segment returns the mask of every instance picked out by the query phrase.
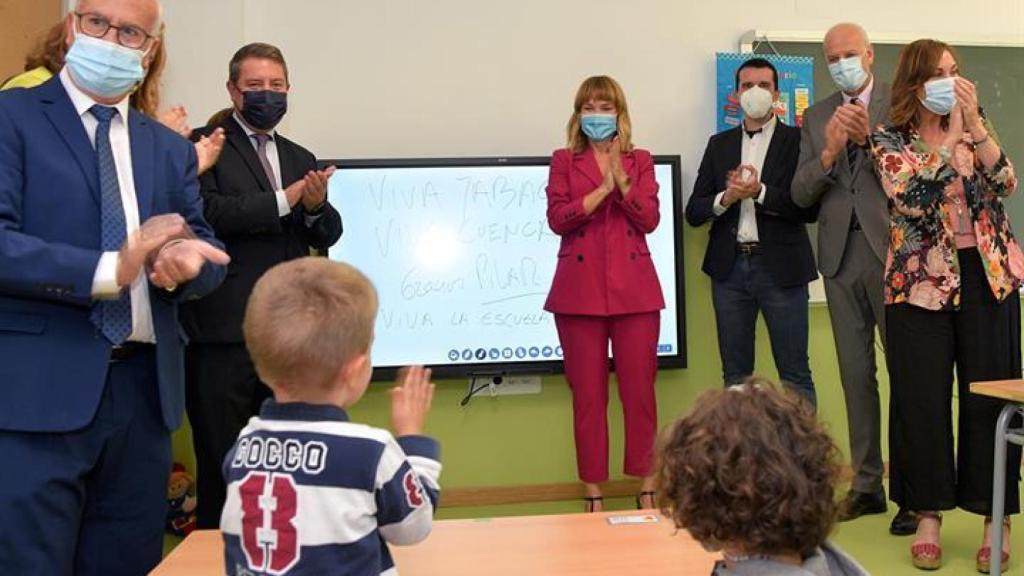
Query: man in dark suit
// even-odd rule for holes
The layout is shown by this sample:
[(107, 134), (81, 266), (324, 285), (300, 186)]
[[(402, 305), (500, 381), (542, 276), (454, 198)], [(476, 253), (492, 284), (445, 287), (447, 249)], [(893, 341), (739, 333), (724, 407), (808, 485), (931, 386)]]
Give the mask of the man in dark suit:
[[(839, 90), (807, 109), (802, 129), (800, 162), (793, 181), (792, 193), (795, 204), (806, 207), (819, 206), (817, 262), (824, 282), (846, 404), (851, 458), (854, 475), (851, 489), (840, 508), (840, 520), (850, 520), (865, 514), (885, 513), (887, 506), (882, 482), (883, 470), (880, 435), (880, 404), (876, 371), (876, 326), (882, 343), (885, 338), (883, 287), (884, 263), (887, 257), (889, 224), (887, 199), (875, 172), (867, 148), (869, 131), (888, 119), (890, 104), (890, 86), (872, 75), (873, 49), (864, 30), (856, 24), (844, 23), (832, 27), (825, 36), (823, 49), (831, 75)], [(909, 511), (899, 511), (889, 528), (895, 534), (913, 534), (916, 528), (916, 518)]]
[[(247, 300), (256, 281), (273, 265), (311, 254), (310, 250), (326, 251), (343, 234), (340, 214), (326, 200), (327, 181), (334, 170), (318, 171), (314, 155), (273, 130), (287, 109), (288, 75), (285, 60), (278, 48), (257, 42), (240, 48), (230, 61), (227, 86), (235, 111), (221, 122), (227, 140), (217, 165), (200, 177), (206, 216), (233, 259), (223, 285), (206, 299), (186, 306), (182, 319), (190, 338), (186, 361), (187, 410), (193, 429), (193, 441), (197, 458), (197, 519), (199, 528), (218, 528), (226, 490), (221, 471), (224, 457), (247, 422), (271, 392), (258, 378), (244, 344), (242, 325)], [(197, 134), (212, 132), (216, 127), (209, 126)]]
[(135, 575), (148, 573), (161, 559), (167, 477), (171, 467), (170, 432), (180, 424), (183, 405), (184, 338), (177, 320), (178, 303), (210, 293), (223, 278), (228, 260), (203, 218), (196, 174), (197, 157), (188, 141), (128, 106), (129, 95), (143, 77), (159, 40), (160, 8), (156, 0), (80, 0), (66, 21), (67, 64), (58, 75), (37, 88), (0, 92), (0, 388), (0, 460), (9, 468), (0, 474), (0, 565), (6, 575)]
[(686, 211), (687, 222), (694, 227), (712, 221), (703, 270), (711, 277), (723, 376), (726, 385), (736, 384), (753, 373), (755, 329), (758, 310), (764, 315), (779, 377), (813, 404), (816, 399), (808, 358), (808, 283), (816, 277), (814, 259), (804, 223), (814, 221), (817, 208), (803, 209), (792, 203), (790, 186), (797, 163), (801, 132), (778, 121), (773, 108), (778, 96), (778, 74), (772, 63), (757, 57), (742, 63), (736, 74), (737, 91), (744, 114), (742, 125), (710, 137)]

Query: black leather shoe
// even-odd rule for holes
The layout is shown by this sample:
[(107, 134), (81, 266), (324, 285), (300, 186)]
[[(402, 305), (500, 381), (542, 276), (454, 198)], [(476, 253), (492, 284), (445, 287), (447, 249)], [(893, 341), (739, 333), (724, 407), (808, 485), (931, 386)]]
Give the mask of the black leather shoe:
[(919, 517), (915, 512), (902, 508), (901, 507), (893, 519), (890, 526), (890, 534), (899, 536), (911, 535), (916, 533)]
[(839, 510), (838, 521), (843, 522), (855, 519), (863, 515), (872, 514), (881, 514), (886, 512), (887, 508), (886, 499), (884, 491), (880, 491), (876, 493), (870, 494), (855, 492), (851, 490), (839, 505)]

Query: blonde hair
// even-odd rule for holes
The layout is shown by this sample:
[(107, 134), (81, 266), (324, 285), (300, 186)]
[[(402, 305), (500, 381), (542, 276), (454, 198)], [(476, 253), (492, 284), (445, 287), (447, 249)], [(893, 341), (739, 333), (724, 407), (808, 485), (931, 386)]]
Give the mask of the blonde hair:
[(246, 344), (260, 378), (270, 386), (289, 390), (328, 389), (333, 385), (341, 367), (358, 356), (369, 352), (378, 305), (376, 290), (368, 278), (353, 266), (317, 257), (305, 257), (274, 266), (257, 282), (248, 301), (243, 326)]
[(629, 152), (634, 148), (631, 139), (631, 122), (624, 93), (620, 85), (611, 76), (590, 76), (580, 86), (575, 97), (574, 110), (567, 125), (567, 148), (575, 152), (581, 152), (587, 147), (588, 139), (581, 129), (580, 120), (581, 110), (584, 104), (591, 100), (601, 100), (610, 102), (615, 106), (617, 113), (617, 130), (622, 152)]

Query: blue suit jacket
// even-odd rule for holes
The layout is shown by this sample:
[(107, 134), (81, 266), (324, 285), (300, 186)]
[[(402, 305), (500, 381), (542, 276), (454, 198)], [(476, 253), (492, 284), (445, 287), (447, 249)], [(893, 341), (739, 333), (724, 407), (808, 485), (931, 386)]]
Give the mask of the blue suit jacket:
[[(81, 121), (57, 76), (37, 88), (0, 92), (0, 430), (62, 432), (80, 429), (93, 419), (105, 384), (111, 347), (90, 320), (92, 280), (101, 254), (100, 193), (96, 155)], [(196, 173), (197, 162), (193, 146), (188, 141), (133, 109), (128, 119), (134, 179), (141, 223), (156, 214), (177, 212), (187, 220), (196, 235), (220, 247), (204, 218)], [(178, 302), (198, 298), (214, 289), (224, 277), (224, 267), (207, 264), (197, 278), (172, 293), (150, 287), (150, 299), (157, 344), (156, 363), (163, 420), (168, 430), (179, 426), (183, 407), (183, 356), (185, 337), (177, 319)]]

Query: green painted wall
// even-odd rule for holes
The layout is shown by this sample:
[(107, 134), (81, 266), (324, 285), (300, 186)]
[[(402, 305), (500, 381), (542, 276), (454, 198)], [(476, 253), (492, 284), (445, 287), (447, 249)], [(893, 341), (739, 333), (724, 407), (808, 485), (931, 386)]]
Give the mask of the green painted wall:
[[(426, 432), (441, 440), (444, 468), (441, 485), (447, 488), (572, 482), (576, 480), (570, 393), (562, 376), (544, 377), (543, 390), (539, 395), (490, 397), (482, 394), (465, 407), (458, 406), (466, 390), (467, 381), (439, 381)], [(721, 372), (708, 277), (699, 270), (707, 241), (707, 230), (687, 228), (685, 232), (687, 336), (689, 369), (661, 371), (657, 385), (660, 427), (688, 411), (701, 391), (720, 386)], [(810, 357), (819, 400), (819, 413), (845, 454), (848, 440), (845, 410), (827, 307), (812, 306), (810, 318)], [(363, 399), (351, 411), (354, 419), (377, 426), (389, 426), (389, 386), (382, 382), (372, 386)], [(622, 444), (622, 410), (613, 391), (609, 411), (612, 478), (621, 478)], [(777, 379), (767, 334), (762, 321), (757, 332), (757, 373)], [(878, 370), (884, 408), (888, 401), (888, 381), (883, 363)]]

